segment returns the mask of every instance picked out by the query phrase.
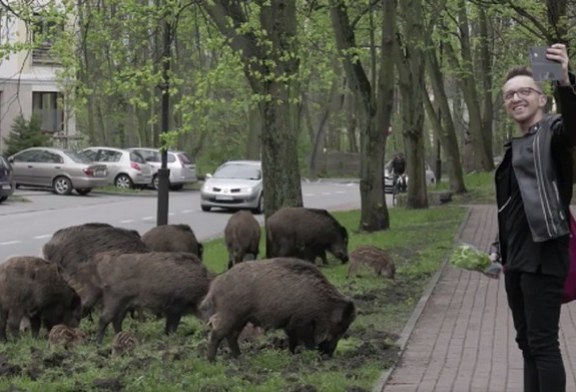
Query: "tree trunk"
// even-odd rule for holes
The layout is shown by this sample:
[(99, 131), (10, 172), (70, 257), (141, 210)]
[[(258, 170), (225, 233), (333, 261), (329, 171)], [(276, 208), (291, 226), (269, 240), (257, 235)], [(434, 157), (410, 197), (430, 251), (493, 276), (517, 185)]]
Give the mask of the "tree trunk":
[(238, 2), (231, 2), (224, 0), (215, 0), (204, 5), (212, 20), (221, 32), (228, 38), (233, 49), (239, 53), (244, 65), (244, 71), (253, 91), (260, 97), (259, 109), (262, 120), (262, 154), (264, 206), (267, 218), (279, 209), (286, 206), (302, 206), (302, 194), (298, 161), (297, 136), (299, 127), (296, 101), (300, 92), (296, 80), (299, 64), (296, 54), (296, 13), (295, 0), (284, 0), (258, 1), (260, 26), (265, 38), (245, 28), (250, 16), (245, 13), (246, 9)]
[(402, 127), (407, 165), (407, 174), (409, 178), (409, 185), (407, 191), (407, 208), (428, 208), (425, 172), (425, 156), (423, 132), (424, 124), (424, 116), (423, 95), (426, 91), (424, 77), (425, 56), (421, 42), (425, 42), (422, 6), (422, 0), (405, 0), (401, 3), (405, 16), (403, 34), (403, 46), (398, 46), (396, 52), (396, 63), (399, 75), (399, 85), (401, 98), (400, 111), (401, 109)]
[(424, 94), (424, 102), (429, 119), (442, 146), (446, 157), (450, 187), (451, 190), (456, 193), (466, 193), (462, 167), (460, 161), (460, 153), (456, 133), (456, 129), (452, 117), (450, 107), (444, 86), (444, 82), (440, 65), (433, 50), (429, 50), (427, 58), (427, 66), (429, 78), (432, 88), (434, 99), (434, 103), (439, 107), (439, 117), (427, 93)]
[(367, 231), (383, 230), (389, 228), (389, 215), (385, 199), (383, 167), (386, 138), (391, 115), (391, 100), (393, 89), (393, 44), (394, 46), (396, 5), (394, 0), (383, 0), (382, 39), (382, 46), (378, 86), (372, 86), (360, 61), (349, 54), (351, 49), (356, 48), (355, 36), (348, 15), (345, 1), (332, 1), (331, 14), (338, 49), (343, 52), (345, 72), (358, 109), (359, 116), (358, 121), (361, 133), (360, 140), (361, 161), (360, 184), (361, 208), (360, 229)]
[(488, 70), (479, 69), (475, 69), (473, 60), (466, 3), (464, 0), (459, 0), (459, 9), (458, 18), (460, 37), (459, 36), (461, 60), (460, 62), (453, 49), (450, 45), (446, 45), (446, 52), (455, 67), (459, 67), (461, 71), (457, 81), (460, 88), (463, 94), (464, 100), (468, 109), (468, 126), (470, 138), (470, 142), (474, 149), (474, 155), (476, 159), (473, 163), (476, 170), (481, 171), (491, 171), (494, 167), (491, 152), (491, 142), (487, 144), (485, 136), (483, 135), (484, 127), (478, 92), (475, 75), (481, 74)]

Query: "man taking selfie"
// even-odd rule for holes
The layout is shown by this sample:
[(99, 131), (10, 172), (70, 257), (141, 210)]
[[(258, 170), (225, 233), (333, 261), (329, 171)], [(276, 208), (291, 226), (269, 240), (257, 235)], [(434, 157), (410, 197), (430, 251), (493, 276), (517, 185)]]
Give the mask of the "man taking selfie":
[(511, 119), (515, 121), (520, 132), (505, 144), (504, 157), (495, 174), (499, 235), (492, 248), (493, 258), (500, 258), (505, 270), (504, 278), (507, 297), (517, 335), (516, 341), (524, 357), (524, 392), (565, 392), (566, 378), (559, 343), (559, 321), (564, 282), (568, 271), (569, 259), (569, 205), (572, 195), (572, 169), (571, 150), (576, 144), (576, 93), (574, 76), (568, 72), (569, 61), (565, 44), (554, 44), (546, 49), (546, 59), (562, 64), (562, 73), (559, 80), (552, 81), (558, 98), (558, 114), (544, 114), (548, 98), (528, 67), (518, 67), (511, 69), (506, 77), (502, 92), (504, 106)]

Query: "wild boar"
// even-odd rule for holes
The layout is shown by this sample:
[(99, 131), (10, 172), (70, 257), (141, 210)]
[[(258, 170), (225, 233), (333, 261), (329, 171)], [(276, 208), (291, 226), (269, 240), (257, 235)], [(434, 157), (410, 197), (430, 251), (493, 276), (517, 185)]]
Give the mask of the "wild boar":
[(261, 231), (260, 226), (258, 222), (250, 211), (242, 210), (232, 215), (229, 219), (224, 232), (225, 241), (229, 255), (228, 268), (232, 268), (236, 264), (248, 260), (253, 260), (257, 259), (259, 252), (259, 247)]
[(378, 247), (370, 245), (362, 245), (353, 250), (350, 254), (350, 262), (347, 277), (348, 278), (353, 274), (357, 273), (359, 267), (362, 265), (373, 268), (374, 272), (377, 276), (384, 276), (394, 280), (396, 271), (394, 263), (388, 254), (382, 249)]
[(122, 251), (126, 253), (137, 253), (146, 252), (149, 250), (141, 239), (138, 231), (116, 227), (103, 223), (87, 223), (82, 225), (72, 226), (59, 230), (53, 234), (52, 238), (43, 246), (43, 255), (46, 260), (56, 263), (64, 274), (64, 278), (68, 274), (73, 274), (78, 264), (86, 262), (93, 256), (100, 252), (115, 250)]
[(112, 344), (112, 353), (115, 355), (122, 355), (130, 352), (134, 350), (139, 344), (138, 340), (134, 334), (126, 331), (119, 331), (114, 337)]
[(63, 346), (67, 350), (77, 345), (83, 344), (86, 342), (87, 338), (86, 334), (81, 330), (77, 328), (73, 328), (63, 324), (56, 324), (50, 331), (48, 335), (48, 339), (49, 343), (53, 346)]
[(6, 326), (14, 336), (19, 336), (20, 323), (25, 318), (30, 319), (30, 328), (33, 336), (37, 337), (42, 324), (49, 332), (54, 325), (63, 324), (73, 327), (77, 326), (81, 317), (81, 301), (78, 295), (62, 278), (58, 272), (56, 265), (38, 257), (20, 256), (22, 257), (13, 257), (0, 264), (0, 340), (6, 341)]
[(101, 290), (103, 308), (101, 312), (98, 328), (97, 343), (102, 342), (107, 325), (112, 322), (116, 333), (120, 332), (125, 312), (131, 308), (147, 309), (166, 318), (165, 334), (175, 332), (182, 316), (189, 313), (197, 315), (198, 305), (207, 292), (210, 283), (207, 270), (197, 256), (191, 253), (171, 252), (156, 252), (133, 254), (123, 254), (116, 252), (106, 252), (99, 254), (83, 268), (87, 274), (91, 268), (94, 285)]
[(283, 329), (288, 337), (289, 349), (293, 352), (300, 343), (309, 349), (317, 349), (324, 354), (332, 356), (338, 342), (355, 318), (355, 307), (353, 302), (342, 295), (324, 276), (316, 266), (306, 261), (289, 258), (274, 258), (251, 263), (240, 263), (215, 278), (212, 282), (208, 293), (200, 305), (203, 318), (209, 321), (211, 330), (209, 338), (207, 360), (214, 361), (221, 340), (226, 338), (233, 356), (239, 356), (238, 337), (248, 322), (265, 329)]
[(203, 245), (199, 242), (190, 226), (185, 224), (173, 224), (169, 225), (163, 225), (155, 227), (148, 231), (142, 236), (142, 240), (151, 251), (162, 252), (186, 252), (196, 254), (201, 260), (203, 253)]
[(323, 263), (326, 264), (326, 250), (344, 263), (348, 261), (348, 232), (327, 210), (298, 207), (287, 207), (279, 210), (269, 217), (266, 223), (267, 249), (267, 257), (293, 257), (307, 260), (314, 262), (317, 257), (321, 258)]

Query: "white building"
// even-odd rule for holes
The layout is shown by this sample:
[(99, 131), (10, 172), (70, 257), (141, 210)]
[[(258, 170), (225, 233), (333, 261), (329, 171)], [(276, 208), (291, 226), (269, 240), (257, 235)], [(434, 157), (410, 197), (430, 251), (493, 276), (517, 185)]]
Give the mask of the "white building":
[[(0, 58), (0, 151), (4, 151), (5, 145), (4, 140), (10, 133), (14, 119), (20, 115), (29, 120), (33, 113), (41, 119), (43, 131), (54, 136), (54, 146), (68, 146), (68, 141), (76, 138), (76, 123), (73, 109), (67, 105), (67, 96), (62, 78), (57, 75), (61, 67), (57, 59), (50, 55), (49, 51), (51, 43), (45, 42), (40, 48), (12, 53), (5, 57)], [(0, 18), (0, 45), (11, 47), (15, 44), (29, 42), (33, 34), (40, 32), (47, 27), (40, 17), (34, 29), (27, 26), (25, 22), (10, 14), (3, 12)]]

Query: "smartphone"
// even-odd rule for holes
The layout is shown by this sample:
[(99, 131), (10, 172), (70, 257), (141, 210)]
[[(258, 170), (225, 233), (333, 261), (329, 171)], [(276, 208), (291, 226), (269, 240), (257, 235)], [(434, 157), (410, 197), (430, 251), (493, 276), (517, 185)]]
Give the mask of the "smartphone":
[(533, 75), (535, 81), (558, 80), (562, 79), (563, 72), (561, 63), (546, 58), (546, 54), (547, 46), (542, 46), (540, 47), (531, 47), (529, 53)]

